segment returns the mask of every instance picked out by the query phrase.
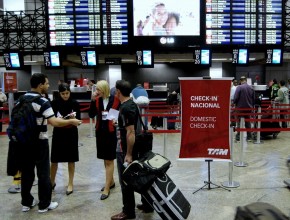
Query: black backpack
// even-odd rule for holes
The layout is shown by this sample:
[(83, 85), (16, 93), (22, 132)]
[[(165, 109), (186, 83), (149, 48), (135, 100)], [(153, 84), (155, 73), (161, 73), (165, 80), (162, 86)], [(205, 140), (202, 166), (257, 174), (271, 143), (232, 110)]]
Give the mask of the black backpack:
[(36, 100), (41, 98), (40, 94), (34, 97), (29, 97), (22, 95), (19, 99), (18, 103), (16, 104), (12, 110), (11, 117), (9, 125), (7, 129), (7, 133), (10, 140), (16, 142), (23, 144), (27, 144), (33, 141), (38, 139), (40, 133), (39, 126), (37, 126), (37, 121), (36, 114), (32, 105), (32, 102), (36, 101)]

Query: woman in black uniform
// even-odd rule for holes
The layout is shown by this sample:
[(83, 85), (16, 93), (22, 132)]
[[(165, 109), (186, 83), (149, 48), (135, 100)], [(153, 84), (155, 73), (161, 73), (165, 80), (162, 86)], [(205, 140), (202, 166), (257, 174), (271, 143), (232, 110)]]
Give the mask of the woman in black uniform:
[(103, 192), (100, 198), (102, 200), (107, 199), (110, 193), (110, 189), (115, 188), (115, 183), (113, 178), (114, 168), (114, 159), (116, 159), (116, 148), (117, 144), (116, 129), (111, 118), (107, 118), (110, 109), (119, 110), (119, 100), (114, 95), (110, 95), (110, 90), (108, 82), (104, 80), (99, 80), (96, 85), (96, 92), (93, 94), (94, 96), (90, 106), (89, 115), (90, 118), (97, 116), (96, 125), (95, 129), (96, 129), (97, 158), (104, 160), (105, 171), (106, 175), (106, 179), (105, 186), (101, 190)]
[[(59, 162), (68, 162), (68, 169), (69, 179), (66, 194), (69, 195), (73, 192), (73, 183), (75, 168), (75, 162), (79, 161), (78, 142), (78, 128), (75, 126), (67, 126), (65, 127), (54, 127), (53, 132), (51, 151), (51, 176), (52, 188), (54, 189), (56, 185), (55, 180)], [(70, 94), (70, 89), (69, 84), (63, 83), (59, 85), (59, 98), (52, 101), (51, 105), (54, 111), (56, 117), (67, 118), (75, 118), (80, 119), (80, 107), (77, 101), (71, 99)]]

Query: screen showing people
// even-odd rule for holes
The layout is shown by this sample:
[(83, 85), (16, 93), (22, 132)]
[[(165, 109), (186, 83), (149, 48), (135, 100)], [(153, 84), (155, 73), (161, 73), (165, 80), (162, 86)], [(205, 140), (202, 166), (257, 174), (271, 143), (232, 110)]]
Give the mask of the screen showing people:
[(134, 0), (133, 2), (134, 36), (198, 36), (200, 35), (200, 0), (165, 0), (158, 2), (155, 0), (145, 0), (147, 1)]

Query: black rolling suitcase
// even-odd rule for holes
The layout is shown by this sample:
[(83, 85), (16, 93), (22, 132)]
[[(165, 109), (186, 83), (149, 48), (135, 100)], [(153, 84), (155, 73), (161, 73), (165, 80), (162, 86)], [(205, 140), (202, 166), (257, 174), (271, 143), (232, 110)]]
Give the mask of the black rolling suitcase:
[[(261, 122), (261, 128), (281, 128), (279, 122)], [(261, 137), (267, 137), (269, 135), (273, 135), (274, 140), (278, 135), (281, 132), (279, 131), (261, 131)]]
[(163, 220), (177, 220), (187, 219), (191, 209), (191, 205), (190, 204), (179, 189), (177, 187), (169, 177), (166, 173), (156, 179), (150, 188), (146, 192), (142, 193), (142, 197), (146, 199), (149, 204), (150, 204)]

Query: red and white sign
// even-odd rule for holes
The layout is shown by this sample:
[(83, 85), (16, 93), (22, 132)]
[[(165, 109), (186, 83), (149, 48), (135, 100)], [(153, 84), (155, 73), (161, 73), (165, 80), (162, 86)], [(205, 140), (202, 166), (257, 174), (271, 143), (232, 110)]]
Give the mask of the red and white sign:
[(3, 79), (4, 85), (4, 89), (3, 91), (11, 93), (16, 92), (17, 92), (17, 76), (16, 72), (4, 72), (3, 76), (4, 80)]
[(182, 120), (181, 141), (181, 145), (179, 158), (185, 159), (190, 158), (202, 158), (225, 159), (230, 159), (230, 137), (229, 139), (230, 129), (229, 123), (230, 117), (230, 94), (231, 78), (218, 79), (186, 78), (182, 77), (179, 78), (181, 91), (182, 103)]

